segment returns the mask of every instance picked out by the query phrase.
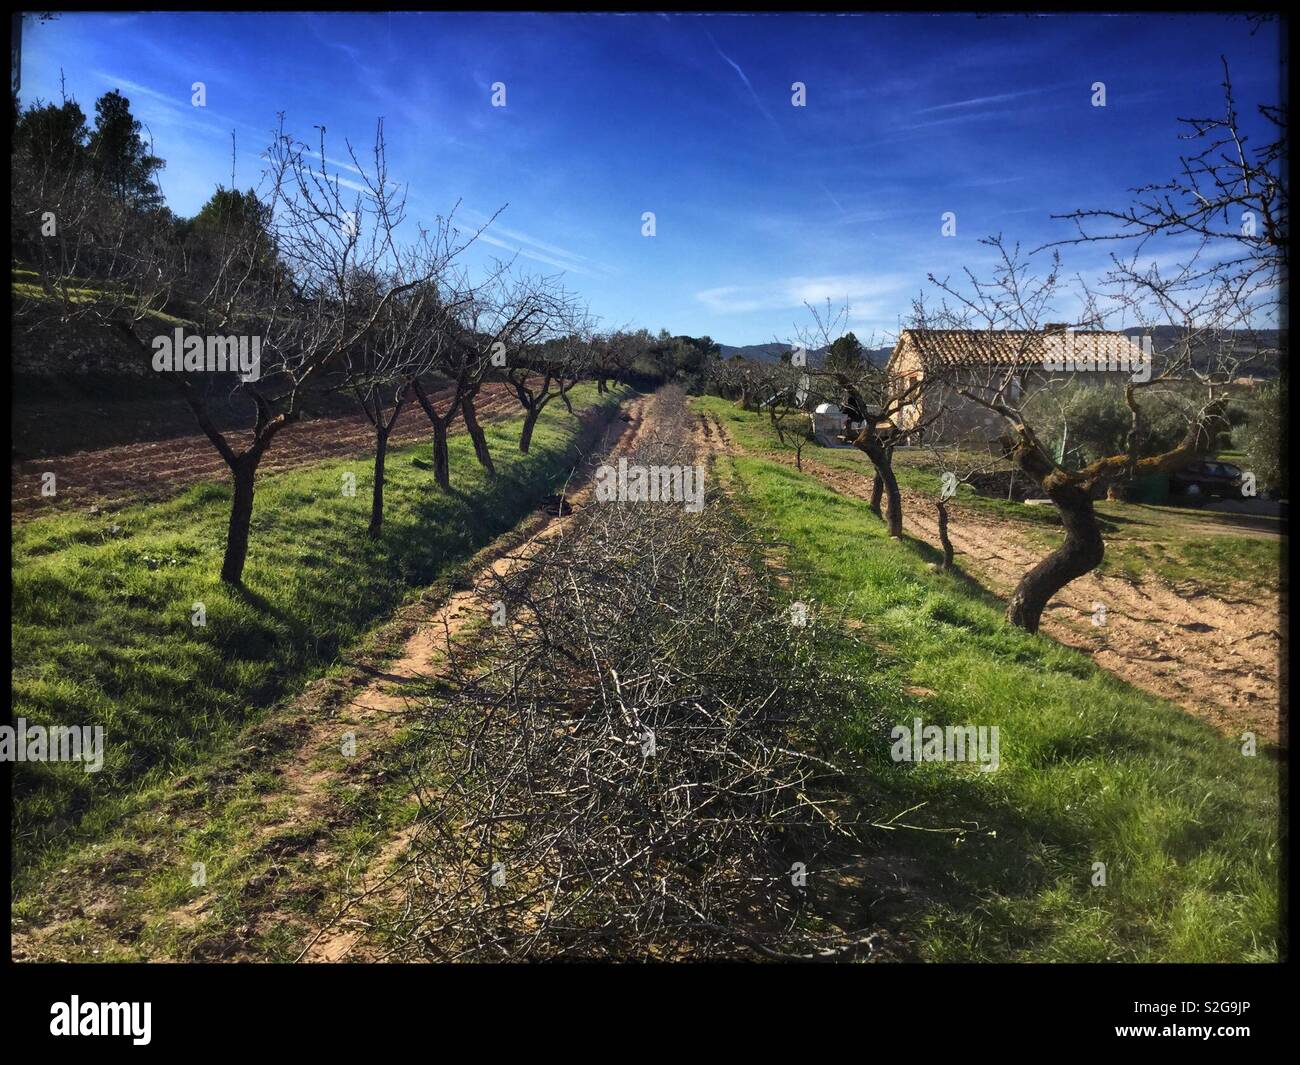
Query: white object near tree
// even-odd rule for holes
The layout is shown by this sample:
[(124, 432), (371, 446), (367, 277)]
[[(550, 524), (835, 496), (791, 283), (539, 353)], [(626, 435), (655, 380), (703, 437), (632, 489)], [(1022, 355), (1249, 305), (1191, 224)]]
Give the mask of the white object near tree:
[(836, 447), (843, 446), (838, 438), (844, 429), (846, 417), (838, 406), (825, 401), (817, 406), (812, 415), (814, 437), (819, 444), (828, 447)]

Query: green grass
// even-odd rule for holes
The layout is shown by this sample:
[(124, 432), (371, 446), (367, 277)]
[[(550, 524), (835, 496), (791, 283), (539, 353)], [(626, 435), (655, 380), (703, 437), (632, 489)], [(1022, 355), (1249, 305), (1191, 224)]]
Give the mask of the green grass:
[[(409, 765), (419, 737), (401, 728), (385, 743), (367, 743), (360, 759), (344, 768), (346, 784), (333, 783), (328, 815), (302, 818), (298, 799), (287, 794), (282, 768), (301, 738), (292, 706), (247, 725), (237, 740), (192, 770), (136, 794), (134, 809), (89, 844), (64, 851), (39, 879), (25, 877), (14, 897), (11, 913), (16, 931), (55, 923), (47, 948), (60, 960), (79, 962), (170, 960), (183, 961), (251, 960), (292, 963), (312, 933), (356, 893), (358, 881), (391, 836), (419, 813), (410, 793)], [(335, 752), (314, 758), (312, 764), (339, 773), (343, 759)], [(194, 863), (202, 863), (206, 879), (197, 885), (193, 879)], [(331, 701), (335, 711), (348, 700), (345, 695)], [(360, 656), (369, 661), (376, 645)]]
[[(1107, 524), (1107, 555), (1100, 568), (1102, 573), (1134, 579), (1153, 572), (1171, 584), (1193, 583), (1209, 589), (1244, 595), (1261, 602), (1279, 591), (1285, 543), (1280, 537), (1251, 535), (1263, 530), (1281, 531), (1279, 519), (1103, 501), (1096, 503), (1097, 512)], [(1240, 527), (1241, 536), (1220, 532), (1225, 527)]]
[[(78, 285), (78, 279), (68, 279), (59, 296), (53, 296), (46, 292), (36, 271), (14, 267), (11, 271), (11, 294), (15, 300), (24, 300), (42, 303), (57, 303), (65, 299), (73, 305), (94, 303), (113, 290), (109, 286), (84, 283)], [(194, 325), (192, 321), (156, 309), (145, 311), (144, 317), (161, 324), (175, 326)]]
[[(377, 543), (366, 538), (372, 468), (366, 455), (259, 478), (244, 592), (232, 590), (218, 581), (230, 496), (228, 484), (202, 484), (161, 503), (136, 505), (102, 515), (63, 512), (14, 526), (12, 557), (13, 716), (35, 723), (102, 724), (107, 751), (102, 772), (86, 773), (78, 763), (22, 763), (14, 765), (14, 854), (16, 870), (73, 839), (94, 838), (136, 793), (158, 782), (161, 774), (192, 765), (233, 736), (251, 717), (335, 665), (365, 634), (418, 590), (451, 573), (480, 547), (514, 525), (569, 472), (578, 424), (556, 403), (542, 415), (528, 457), (517, 453), (518, 418), (486, 427), (500, 476), (493, 483), (482, 473), (464, 433), (450, 441), (454, 493), (441, 494), (434, 483), (427, 444), (394, 448), (387, 463), (385, 531)], [(616, 403), (619, 396), (597, 397), (593, 385), (574, 389), (575, 410)], [(342, 495), (343, 473), (356, 474), (356, 496)], [(191, 624), (195, 603), (205, 606), (206, 626)]]
[[(357, 878), (376, 857), (385, 841), (418, 814), (404, 769), (410, 740), (404, 731), (382, 750), (371, 753), (373, 764), (355, 786), (337, 791), (338, 803), (326, 818), (280, 820), (294, 809), (278, 777), (227, 757), (209, 760), (179, 787), (160, 786), (142, 796), (148, 806), (167, 813), (161, 818), (142, 809), (91, 844), (64, 855), (57, 875), (15, 899), (11, 912), (18, 927), (44, 924), (52, 912), (58, 914), (56, 940), (60, 958), (77, 962), (170, 960), (196, 962), (239, 959), (291, 964), (316, 929), (357, 891)], [(114, 882), (107, 909), (97, 909), (94, 918), (67, 918), (81, 908), (78, 885), (106, 880)], [(192, 880), (194, 863), (203, 863), (206, 882), (197, 886)], [(276, 737), (274, 728), (245, 738)], [(265, 921), (261, 916), (272, 907), (277, 917)], [(105, 892), (93, 896), (102, 908)], [(187, 911), (192, 921), (177, 920)]]
[[(1259, 533), (1281, 531), (1279, 519), (1172, 507), (1099, 500), (1095, 503), (1106, 541), (1106, 555), (1099, 572), (1132, 580), (1151, 573), (1174, 585), (1192, 581), (1208, 590), (1233, 594), (1275, 595), (1279, 585), (1282, 542)], [(1029, 507), (1014, 501), (980, 495), (968, 484), (959, 484), (954, 503), (976, 515), (1013, 523), (1027, 541), (1048, 552), (1060, 543), (1060, 518), (1053, 506)], [(894, 468), (900, 487), (932, 498), (938, 496), (945, 464), (938, 455), (925, 451), (902, 450), (895, 453)], [(765, 417), (746, 415), (723, 402), (716, 409), (736, 437), (749, 449), (758, 452), (788, 450)], [(808, 446), (803, 457), (831, 467), (871, 477), (871, 464), (864, 454), (853, 449), (828, 449)], [(1232, 527), (1241, 529), (1241, 535), (1223, 532)]]
[[(832, 724), (835, 741), (853, 751), (863, 767), (854, 787), (863, 804), (885, 820), (920, 803), (902, 822), (915, 827), (885, 832), (876, 862), (917, 862), (926, 873), (911, 931), (923, 959), (940, 961), (1215, 962), (1275, 960), (1278, 955), (1278, 769), (1267, 756), (1243, 757), (1239, 744), (1167, 703), (1136, 690), (1096, 667), (1089, 657), (1005, 625), (1000, 603), (961, 575), (936, 573), (926, 566), (938, 556), (928, 545), (891, 541), (864, 502), (839, 495), (786, 465), (747, 455), (719, 460), (718, 474), (759, 531), (785, 544), (791, 596), (858, 625), (867, 642), (827, 639), (827, 653), (840, 657), (844, 668), (872, 678), (872, 706), (842, 708)], [(894, 763), (889, 756), (889, 728), (919, 716), (925, 723), (999, 726), (1001, 768), (989, 774), (955, 763)], [(708, 397), (695, 402), (718, 416), (743, 446), (768, 451), (762, 420)], [(1095, 862), (1106, 863), (1107, 886), (1092, 886)]]
[[(971, 486), (963, 483), (957, 486), (956, 502), (980, 514), (1017, 520), (1036, 526), (1059, 526), (1059, 519), (1052, 507), (1027, 507), (1017, 502), (977, 494)], [(894, 469), (900, 488), (935, 497), (939, 494), (945, 465), (936, 455), (923, 451), (901, 450), (895, 452)], [(761, 452), (784, 451), (793, 453), (793, 447), (781, 442), (768, 417), (746, 414), (725, 401), (720, 401), (714, 410), (749, 449)], [(829, 467), (852, 472), (867, 478), (873, 476), (870, 461), (864, 453), (852, 448), (824, 448), (811, 444), (804, 449), (803, 456)]]

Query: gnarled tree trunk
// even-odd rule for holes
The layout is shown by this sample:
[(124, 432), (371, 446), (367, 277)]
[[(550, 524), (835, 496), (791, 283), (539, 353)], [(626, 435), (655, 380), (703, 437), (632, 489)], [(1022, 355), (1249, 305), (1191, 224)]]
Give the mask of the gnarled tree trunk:
[(191, 408), (200, 427), (226, 463), (232, 474), (233, 492), (226, 544), (220, 576), (223, 582), (237, 586), (242, 584), (242, 575), (247, 555), (253, 510), (256, 472), (262, 458), (274, 437), (291, 419), (287, 414), (271, 415), (269, 403), (259, 396), (254, 396), (258, 406), (257, 422), (252, 443), (242, 454), (237, 454), (210, 419), (204, 404), (189, 382), (183, 382), (182, 391), (187, 403)]
[(542, 409), (538, 405), (527, 410), (524, 421), (519, 444), (520, 453), (528, 454), (534, 429)]
[(951, 568), (953, 560), (953, 546), (948, 535), (948, 522), (949, 518), (945, 500), (938, 500), (936, 504), (938, 516), (937, 521), (939, 538), (943, 555), (943, 559), (940, 569), (946, 571)]
[(477, 414), (472, 396), (466, 396), (462, 402), (462, 414), (478, 460), (489, 476), (495, 476), (496, 472), (484, 431), (477, 418)]
[(256, 469), (262, 453), (251, 449), (238, 457), (231, 467), (234, 487), (225, 552), (220, 576), (223, 582), (234, 585), (240, 585), (248, 549), (254, 498)]
[(450, 426), (457, 410), (462, 407), (459, 401), (453, 402), (445, 416), (439, 416), (418, 378), (412, 382), (412, 387), (418, 402), (426, 414), (434, 430), (433, 452), (432, 456), (436, 483), (445, 491), (450, 491), (448, 436)]
[(1006, 617), (1009, 622), (1030, 632), (1038, 632), (1042, 613), (1052, 596), (1069, 583), (1098, 566), (1104, 558), (1104, 543), (1088, 490), (1075, 484), (1064, 483), (1047, 487), (1048, 495), (1058, 508), (1066, 534), (1063, 543), (1022, 577), (1009, 601)]
[(450, 491), (448, 436), (449, 425), (440, 418), (433, 418), (432, 423), (434, 433), (433, 450), (433, 460), (435, 480), (444, 491)]
[[(876, 479), (881, 483), (887, 503), (885, 518), (888, 534), (891, 538), (900, 538), (903, 533), (903, 516), (901, 495), (896, 477), (892, 468), (892, 452), (868, 426), (864, 428), (854, 442), (854, 446), (866, 453), (872, 462), (876, 472)], [(873, 504), (876, 502), (873, 482)], [(877, 506), (872, 507), (878, 512)]]
[(386, 419), (381, 403), (376, 402), (372, 412), (367, 405), (366, 410), (376, 430), (376, 437), (371, 516), (367, 532), (370, 538), (377, 539), (382, 532), (386, 455), (390, 436), (410, 391), (409, 386), (403, 386), (396, 394), (392, 414)]

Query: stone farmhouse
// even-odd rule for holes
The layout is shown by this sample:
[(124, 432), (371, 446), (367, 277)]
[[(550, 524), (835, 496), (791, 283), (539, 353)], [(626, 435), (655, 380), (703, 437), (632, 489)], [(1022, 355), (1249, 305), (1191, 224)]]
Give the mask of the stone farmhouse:
[(1150, 346), (1119, 332), (1071, 331), (1064, 324), (1049, 324), (1039, 331), (903, 329), (885, 368), (893, 395), (912, 397), (894, 416), (903, 431), (920, 425), (919, 434), (932, 443), (961, 439), (991, 442), (1003, 433), (1003, 418), (966, 393), (992, 400), (999, 388), (1012, 406), (1046, 382), (1066, 377), (1090, 385), (1120, 387), (1125, 381), (1149, 379), (1151, 368)]

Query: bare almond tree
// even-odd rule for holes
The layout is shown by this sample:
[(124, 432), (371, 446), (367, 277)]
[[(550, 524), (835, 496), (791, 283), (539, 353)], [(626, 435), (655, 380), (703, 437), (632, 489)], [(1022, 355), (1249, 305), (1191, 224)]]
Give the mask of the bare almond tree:
[(213, 424), (198, 389), (189, 384), (185, 395), (203, 431), (230, 467), (235, 487), (221, 579), (233, 584), (241, 583), (251, 523), (256, 470), (277, 433), (303, 416), (309, 384), (360, 344), (386, 316), (389, 306), (427, 278), (409, 278), (353, 301), (356, 279), (383, 274), (394, 258), (396, 229), (402, 222), (404, 201), (388, 175), (382, 122), (378, 123), (371, 165), (367, 166), (349, 149), (366, 188), (349, 197), (337, 177), (330, 174), (323, 129), (316, 152), (280, 129), (267, 153), (266, 179), (270, 238), (285, 269), (270, 285), (248, 286), (248, 279), (256, 275), (256, 233), (223, 265), (209, 298), (202, 301), (209, 335), (236, 327), (254, 334), (261, 347), (260, 378), (241, 380), (235, 390), (257, 408), (252, 438), (241, 449)]
[[(1048, 601), (1065, 585), (1101, 564), (1105, 545), (1093, 506), (1093, 496), (1112, 482), (1172, 472), (1213, 451), (1226, 426), (1225, 407), (1239, 363), (1231, 347), (1203, 346), (1196, 315), (1224, 311), (1199, 293), (1192, 306), (1180, 305), (1172, 289), (1163, 290), (1164, 309), (1184, 322), (1174, 341), (1151, 353), (1147, 362), (1129, 356), (1143, 351), (1124, 334), (1097, 330), (1108, 317), (1131, 312), (1141, 303), (1119, 277), (1112, 279), (1120, 291), (1104, 313), (1095, 292), (1079, 281), (1072, 300), (1083, 309), (1076, 322), (1050, 326), (1042, 319), (1069, 296), (1062, 281), (1059, 257), (1054, 251), (1041, 274), (1034, 271), (1033, 254), (994, 236), (982, 242), (997, 253), (997, 263), (988, 278), (967, 270), (962, 282), (930, 278), (943, 295), (940, 307), (931, 309), (919, 299), (914, 306), (913, 322), (927, 376), (942, 386), (943, 404), (965, 401), (992, 414), (999, 427), (996, 444), (1003, 456), (1034, 482), (1057, 507), (1065, 534), (1064, 543), (1022, 577), (1008, 604), (1007, 617), (1012, 624), (1036, 632)], [(1057, 390), (1086, 377), (1098, 386), (1122, 389), (1131, 420), (1124, 451), (1097, 459), (1075, 469), (1035, 431), (1035, 415)], [(934, 345), (949, 338), (942, 334), (981, 340), (985, 347), (1004, 349), (1004, 355), (983, 365), (955, 365), (940, 358)], [(1149, 428), (1155, 408), (1177, 411), (1186, 428), (1173, 447), (1154, 446)], [(1110, 348), (1125, 356), (1121, 359), (1103, 357)]]
[(800, 347), (822, 365), (813, 367), (809, 376), (815, 380), (820, 394), (838, 403), (852, 429), (846, 438), (869, 458), (875, 471), (870, 508), (879, 516), (882, 494), (886, 503), (884, 518), (889, 536), (897, 538), (903, 535), (903, 502), (893, 464), (894, 448), (922, 437), (930, 422), (939, 416), (937, 411), (922, 415), (921, 398), (933, 383), (926, 378), (902, 375), (890, 366), (877, 366), (864, 359), (858, 367), (825, 365), (826, 353), (846, 333), (851, 311), (847, 303), (836, 308), (828, 298), (823, 309), (805, 303), (813, 323), (799, 327), (796, 333)]
[(506, 377), (525, 413), (519, 443), (521, 453), (528, 453), (537, 421), (547, 405), (558, 396), (572, 414), (572, 407), (568, 392), (590, 371), (594, 326), (590, 314), (573, 295), (548, 282), (540, 282), (533, 287), (528, 298), (538, 313), (528, 318), (528, 326), (518, 342), (508, 350)]
[(1154, 242), (1176, 237), (1195, 242), (1198, 252), (1183, 255), (1174, 273), (1161, 273), (1153, 266), (1142, 269), (1142, 259), (1113, 255), (1114, 266), (1134, 287), (1157, 299), (1166, 290), (1210, 292), (1235, 289), (1276, 301), (1285, 282), (1289, 256), (1289, 200), (1286, 168), (1288, 107), (1261, 103), (1256, 110), (1270, 135), (1265, 144), (1253, 149), (1236, 106), (1227, 60), (1223, 58), (1224, 113), (1215, 117), (1178, 119), (1184, 130), (1179, 136), (1197, 149), (1180, 157), (1179, 172), (1169, 181), (1132, 188), (1132, 203), (1119, 208), (1085, 209), (1054, 216), (1074, 222), (1077, 235), (1052, 242), (1056, 246), (1098, 243), (1134, 245), (1135, 256)]
[[(199, 332), (209, 337), (236, 333), (260, 344), (259, 376), (242, 375), (232, 393), (256, 409), (251, 438), (239, 444), (213, 423), (204, 391), (186, 374), (178, 375), (186, 398), (202, 430), (231, 469), (234, 491), (221, 577), (227, 583), (240, 584), (247, 555), (257, 468), (278, 433), (304, 416), (310, 386), (385, 321), (389, 307), (429, 278), (408, 277), (355, 301), (356, 278), (383, 274), (392, 266), (404, 205), (395, 183), (388, 181), (382, 123), (378, 125), (371, 166), (352, 153), (366, 189), (349, 197), (329, 168), (323, 131), (316, 151), (279, 129), (268, 151), (262, 202), (268, 211), (266, 233), (252, 226), (244, 240), (231, 242), (229, 252), (216, 267), (212, 284), (195, 299)], [(263, 243), (268, 235), (283, 268), (267, 276), (262, 268)]]
[(795, 395), (800, 387), (808, 388), (805, 369), (794, 371), (788, 362), (746, 358), (738, 354), (727, 358), (714, 355), (707, 356), (703, 366), (703, 377), (708, 386), (725, 398), (733, 400), (740, 409), (748, 411), (767, 411), (772, 418), (772, 401), (776, 400), (779, 408), (795, 404)]
[(609, 391), (609, 383), (620, 384), (637, 360), (649, 353), (654, 344), (654, 340), (646, 329), (633, 331), (623, 328), (604, 333), (594, 338), (592, 349), (592, 373), (596, 380), (598, 393), (603, 394)]
[[(425, 357), (428, 350), (426, 305), (440, 300), (435, 279), (428, 281), (387, 304), (368, 330), (343, 354), (338, 371), (339, 387), (351, 393), (375, 432), (371, 513), (367, 533), (372, 539), (382, 535), (385, 475), (389, 439), (421, 373), (428, 372)], [(356, 276), (349, 298), (357, 308), (378, 303), (391, 288), (401, 285), (396, 276), (378, 277), (374, 275)]]
[(495, 469), (485, 435), (477, 417), (476, 399), (484, 383), (508, 377), (509, 355), (532, 342), (542, 333), (548, 320), (550, 303), (545, 284), (530, 278), (513, 278), (499, 265), (478, 289), (465, 317), (466, 363), (470, 367), (461, 401), (462, 414), (479, 463), (491, 477), (495, 475)]
[(794, 448), (796, 469), (803, 471), (802, 460), (804, 448), (813, 440), (813, 428), (808, 408), (813, 397), (809, 395), (808, 388), (809, 376), (801, 369), (783, 364), (777, 371), (779, 381), (767, 404), (769, 419), (781, 442)]
[(451, 427), (458, 416), (464, 417), (478, 460), (491, 476), (496, 473), (485, 435), (477, 418), (476, 399), (482, 385), (498, 372), (506, 374), (511, 347), (528, 343), (545, 329), (551, 311), (546, 285), (533, 279), (513, 277), (507, 264), (497, 263), (488, 277), (472, 288), (463, 278), (455, 291), (448, 294), (438, 311), (438, 321), (430, 324), (428, 366), (450, 384), (439, 395), (430, 393), (418, 378), (413, 381), (414, 392), (434, 431), (434, 479), (444, 491), (450, 490), (450, 463), (448, 441)]
[(484, 356), (478, 352), (474, 338), (468, 335), (460, 315), (464, 305), (473, 301), (472, 294), (449, 295), (429, 307), (422, 336), (422, 372), (432, 372), (451, 382), (449, 387), (431, 394), (422, 381), (420, 371), (410, 375), (409, 386), (433, 428), (433, 465), (435, 481), (443, 491), (450, 491), (450, 455), (448, 443), (451, 426), (463, 409), (463, 402), (473, 379), (480, 375)]

